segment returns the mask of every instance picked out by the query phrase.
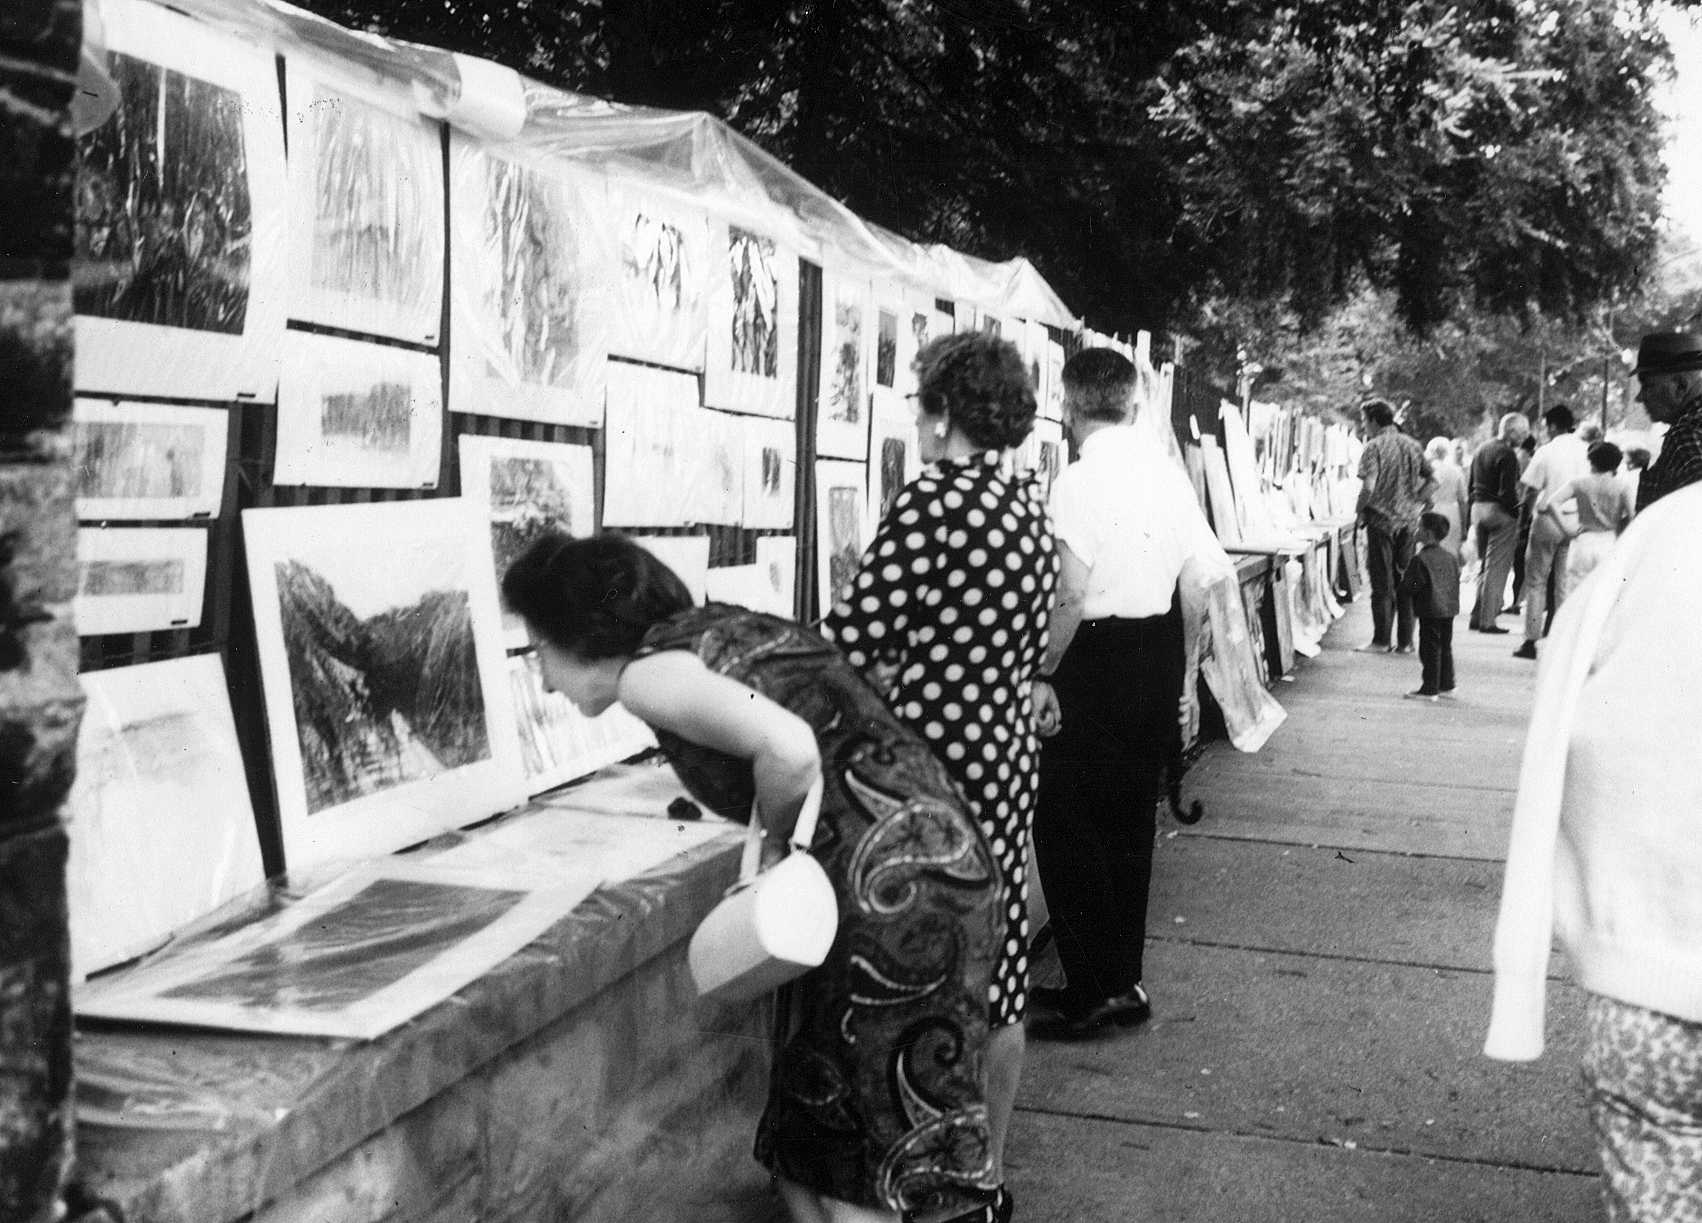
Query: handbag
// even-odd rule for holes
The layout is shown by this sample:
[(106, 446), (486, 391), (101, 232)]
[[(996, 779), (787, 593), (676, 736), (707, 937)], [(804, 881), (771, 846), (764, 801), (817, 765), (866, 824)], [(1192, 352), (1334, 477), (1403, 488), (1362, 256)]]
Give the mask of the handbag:
[(761, 825), (754, 805), (741, 862), (739, 881), (702, 921), (689, 942), (688, 966), (700, 997), (733, 1004), (752, 1001), (821, 964), (832, 945), (838, 926), (838, 899), (824, 869), (808, 852), (819, 814), (824, 782), (819, 776), (806, 796), (791, 837), (789, 855), (769, 869), (759, 871), (762, 839)]

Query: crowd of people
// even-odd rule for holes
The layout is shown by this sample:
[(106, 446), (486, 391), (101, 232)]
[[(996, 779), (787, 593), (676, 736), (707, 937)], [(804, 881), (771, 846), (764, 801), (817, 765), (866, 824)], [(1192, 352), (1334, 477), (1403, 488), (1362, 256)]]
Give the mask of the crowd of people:
[[(807, 795), (820, 787), (821, 810), (810, 849), (834, 884), (840, 929), (826, 961), (785, 987), (776, 1006), (776, 1060), (755, 1148), (796, 1220), (1011, 1220), (1015, 1207), (1003, 1177), (1003, 1152), (1028, 1038), (1078, 1040), (1142, 1023), (1152, 1014), (1142, 966), (1158, 797), (1194, 718), (1205, 591), (1233, 575), (1183, 470), (1135, 420), (1136, 369), (1115, 351), (1088, 348), (1064, 365), (1065, 421), (1076, 456), (1044, 498), (1031, 475), (1011, 474), (1002, 457), (1032, 429), (1036, 400), (1017, 349), (987, 335), (937, 338), (917, 356), (916, 437), (926, 468), (890, 505), (854, 578), (817, 628), (723, 604), (696, 606), (676, 574), (626, 537), (545, 535), (511, 566), (502, 589), (537, 646), (547, 684), (592, 717), (618, 702), (651, 725), (685, 786), (708, 808), (758, 826), (766, 865), (782, 857)], [(1638, 371), (1651, 417), (1672, 423), (1661, 456), (1629, 491), (1618, 447), (1577, 437), (1565, 408), (1545, 413), (1546, 445), (1524, 457), (1525, 417), (1511, 415), (1470, 461), (1446, 438), (1423, 449), (1400, 431), (1387, 401), (1368, 401), (1359, 518), (1366, 531), (1376, 651), (1419, 649), (1426, 699), (1451, 693), (1462, 553), (1481, 575), (1470, 627), (1494, 633), (1522, 528), (1526, 655), (1591, 566), (1628, 570), (1656, 592), (1672, 575), (1613, 548), (1630, 515), (1702, 475), (1702, 341), (1646, 340)], [(1625, 1098), (1650, 1021), (1640, 1005), (1665, 1012), (1652, 1049), (1685, 1044), (1692, 1072), (1702, 1063), (1702, 974), (1691, 972), (1689, 993), (1625, 991), (1604, 967), (1600, 1013), (1599, 1114)], [(1031, 989), (1030, 887), (1036, 863), (1064, 976), (1061, 988)], [(1693, 887), (1677, 886), (1682, 914), (1649, 908), (1676, 963), (1702, 944)], [(1701, 753), (1688, 752), (1678, 786), (1693, 839)], [(1557, 624), (1569, 649), (1607, 649), (1598, 620), (1579, 633), (1569, 610)], [(1654, 845), (1652, 835), (1618, 848), (1614, 871)], [(1602, 785), (1634, 786), (1621, 769), (1604, 769)], [(1633, 581), (1615, 608), (1642, 607)], [(1702, 514), (1702, 492), (1673, 500)]]

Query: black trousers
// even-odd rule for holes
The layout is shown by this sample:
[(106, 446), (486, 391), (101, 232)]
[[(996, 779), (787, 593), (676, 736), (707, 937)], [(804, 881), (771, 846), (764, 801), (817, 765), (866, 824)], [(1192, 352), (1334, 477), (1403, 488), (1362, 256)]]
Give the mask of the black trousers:
[(1455, 682), (1452, 642), (1454, 623), (1452, 618), (1421, 617), (1418, 622), (1418, 650), (1422, 669), (1421, 690), (1428, 693), (1453, 690)]
[[(1373, 518), (1367, 525), (1369, 578), (1371, 590), (1373, 625), (1373, 643), (1383, 645), (1397, 644), (1402, 647), (1411, 646), (1413, 639), (1414, 615), (1411, 598), (1398, 592), (1397, 585), (1399, 576), (1414, 555), (1415, 531), (1411, 526), (1396, 526)], [(1396, 631), (1396, 640), (1391, 642), (1391, 628)]]
[(1038, 864), (1072, 1005), (1094, 1003), (1125, 992), (1141, 980), (1158, 797), (1167, 764), (1179, 754), (1178, 704), (1182, 688), (1184, 656), (1180, 607), (1174, 602), (1168, 615), (1083, 622), (1054, 678), (1063, 718), (1060, 733), (1043, 743), (1034, 834)]

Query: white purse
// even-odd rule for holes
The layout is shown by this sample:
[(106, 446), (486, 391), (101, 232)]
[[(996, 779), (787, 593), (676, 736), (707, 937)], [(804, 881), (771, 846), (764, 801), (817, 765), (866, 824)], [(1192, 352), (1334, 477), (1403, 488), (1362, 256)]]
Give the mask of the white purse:
[(824, 962), (837, 930), (837, 898), (824, 869), (808, 852), (819, 814), (824, 782), (818, 777), (805, 799), (792, 834), (790, 855), (767, 870), (759, 872), (762, 839), (760, 822), (754, 806), (741, 864), (739, 882), (699, 925), (689, 944), (688, 963), (699, 997), (734, 1003), (752, 1001)]

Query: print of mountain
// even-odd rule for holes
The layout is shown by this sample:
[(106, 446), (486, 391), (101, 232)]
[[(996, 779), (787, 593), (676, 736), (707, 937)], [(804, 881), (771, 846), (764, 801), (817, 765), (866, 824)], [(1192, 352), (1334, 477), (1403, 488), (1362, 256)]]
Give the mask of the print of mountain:
[(309, 813), (490, 757), (490, 751), (467, 593), (432, 590), (411, 606), (390, 609), (362, 621), (338, 600), (332, 586), (308, 565), (291, 560), (276, 565), (281, 615)]

